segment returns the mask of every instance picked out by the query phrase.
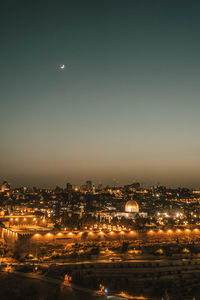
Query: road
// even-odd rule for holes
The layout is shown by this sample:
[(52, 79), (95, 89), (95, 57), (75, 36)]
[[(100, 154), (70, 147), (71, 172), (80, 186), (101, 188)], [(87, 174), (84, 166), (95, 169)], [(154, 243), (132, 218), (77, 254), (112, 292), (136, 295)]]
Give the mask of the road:
[[(25, 278), (29, 279), (33, 279), (45, 282), (51, 284), (55, 284), (61, 286), (62, 284), (62, 286), (70, 291), (73, 290), (75, 290), (79, 292), (89, 294), (95, 298), (93, 299), (104, 300), (108, 299), (113, 300), (118, 300), (133, 299), (137, 300), (142, 299), (139, 297), (130, 297), (132, 298), (126, 297), (122, 297), (118, 295), (113, 294), (109, 294), (107, 295), (103, 293), (99, 293), (96, 291), (86, 288), (73, 284), (67, 282), (63, 282), (63, 281), (59, 279), (49, 278), (39, 274), (35, 273), (27, 273), (15, 271), (11, 271), (13, 272), (8, 272), (9, 273), (16, 276)], [(1, 272), (7, 272), (5, 271), (1, 270)], [(142, 298), (144, 299), (146, 299), (147, 298)]]

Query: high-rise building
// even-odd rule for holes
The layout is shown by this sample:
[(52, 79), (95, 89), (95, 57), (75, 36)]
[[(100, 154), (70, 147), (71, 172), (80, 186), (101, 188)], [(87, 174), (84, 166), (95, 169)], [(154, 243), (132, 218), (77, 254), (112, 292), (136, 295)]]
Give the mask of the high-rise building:
[(103, 186), (102, 183), (99, 183), (98, 186), (98, 191), (102, 191), (103, 190)]
[(72, 184), (70, 184), (69, 181), (66, 185), (66, 189), (68, 192), (72, 191)]
[(95, 184), (93, 182), (92, 189), (93, 195), (95, 192)]
[(88, 180), (86, 182), (86, 187), (87, 191), (92, 191), (93, 188), (92, 181)]

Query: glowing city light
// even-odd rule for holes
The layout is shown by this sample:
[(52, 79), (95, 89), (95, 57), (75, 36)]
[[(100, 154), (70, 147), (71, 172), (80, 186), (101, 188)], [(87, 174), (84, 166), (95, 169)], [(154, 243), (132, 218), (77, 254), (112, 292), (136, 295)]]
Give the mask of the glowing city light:
[(153, 234), (155, 232), (153, 230), (149, 230), (148, 233), (149, 234)]
[(130, 233), (132, 235), (136, 235), (138, 233), (135, 231), (131, 230)]

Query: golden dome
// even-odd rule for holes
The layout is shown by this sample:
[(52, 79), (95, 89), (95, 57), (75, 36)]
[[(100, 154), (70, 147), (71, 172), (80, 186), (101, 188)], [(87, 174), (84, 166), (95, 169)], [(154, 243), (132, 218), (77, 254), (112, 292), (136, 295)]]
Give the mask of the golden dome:
[(125, 212), (130, 213), (137, 213), (139, 212), (139, 208), (138, 203), (134, 200), (129, 200), (125, 205)]

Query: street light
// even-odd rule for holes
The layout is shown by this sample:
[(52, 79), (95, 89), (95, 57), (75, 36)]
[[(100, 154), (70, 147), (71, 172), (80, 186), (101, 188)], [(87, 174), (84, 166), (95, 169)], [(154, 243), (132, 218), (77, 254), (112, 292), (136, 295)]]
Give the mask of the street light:
[(136, 232), (134, 231), (130, 231), (130, 234), (132, 234), (136, 235)]
[(152, 234), (154, 233), (153, 230), (149, 230), (148, 233), (149, 234), (153, 235)]

